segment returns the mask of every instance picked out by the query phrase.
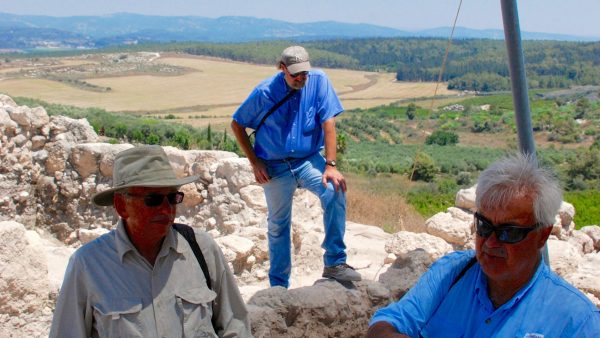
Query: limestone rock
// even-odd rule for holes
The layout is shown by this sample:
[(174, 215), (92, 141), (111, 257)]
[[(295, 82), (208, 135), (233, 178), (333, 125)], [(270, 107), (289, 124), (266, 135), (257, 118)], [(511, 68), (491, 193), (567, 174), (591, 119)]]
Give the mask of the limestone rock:
[(192, 208), (202, 203), (204, 200), (200, 191), (196, 188), (195, 184), (187, 184), (180, 187), (179, 191), (183, 192), (185, 195), (183, 202), (183, 205), (189, 208)]
[[(461, 246), (465, 245), (471, 237), (472, 218), (464, 217), (470, 220), (459, 219), (455, 218), (452, 213), (448, 212), (443, 213), (438, 213), (426, 221), (426, 231), (430, 234), (441, 238), (449, 243)], [(452, 211), (456, 213), (456, 210)]]
[(551, 269), (561, 276), (565, 276), (576, 271), (577, 268), (583, 256), (579, 252), (576, 247), (566, 241), (562, 241), (550, 239), (547, 243)]
[(378, 281), (391, 290), (392, 299), (396, 300), (402, 297), (417, 281), (420, 277), (429, 267), (433, 263), (428, 253), (423, 250), (414, 250), (409, 252), (403, 257), (398, 257), (394, 263), (383, 273), (379, 277)]
[(109, 230), (102, 228), (98, 228), (94, 229), (78, 229), (77, 234), (77, 236), (82, 245), (94, 240), (99, 237), (109, 232)]
[(460, 189), (456, 195), (455, 200), (455, 206), (464, 209), (469, 210), (474, 213), (476, 210), (475, 200), (476, 194), (475, 195), (476, 189), (476, 185), (467, 189)]
[(17, 107), (17, 105), (13, 99), (9, 96), (4, 94), (0, 94), (0, 107)]
[(558, 213), (559, 218), (560, 216), (561, 225), (564, 227), (569, 227), (571, 224), (575, 215), (575, 209), (573, 205), (567, 202), (563, 201), (560, 207)]
[(580, 230), (591, 238), (593, 242), (594, 248), (596, 251), (600, 250), (600, 227), (595, 225), (591, 225), (589, 226), (585, 226), (580, 229)]
[(579, 230), (573, 230), (567, 241), (578, 248), (579, 253), (582, 255), (593, 252), (594, 250), (594, 243), (591, 237), (586, 234), (586, 233)]
[(438, 237), (425, 233), (414, 233), (405, 231), (401, 231), (394, 234), (391, 240), (388, 241), (385, 245), (386, 252), (391, 253), (400, 259), (406, 259), (410, 257), (410, 253), (416, 251), (420, 251), (424, 253), (429, 264), (452, 251), (452, 246), (442, 239)]
[(18, 127), (18, 124), (14, 121), (13, 121), (5, 108), (0, 108), (0, 131), (2, 131), (2, 134), (9, 135), (13, 135), (15, 134)]
[(239, 190), (240, 196), (246, 203), (248, 207), (265, 213), (267, 212), (267, 208), (266, 199), (264, 193), (264, 189), (260, 186), (251, 184), (242, 188)]
[(369, 287), (373, 282), (361, 282), (355, 283), (356, 287), (350, 285), (346, 287), (337, 282), (330, 280), (322, 280), (311, 286), (287, 290), (277, 287), (259, 291), (249, 300), (250, 316), (252, 324), (253, 333), (255, 337), (343, 337), (363, 337), (368, 327), (368, 321), (376, 308), (387, 303), (386, 291), (377, 286)]
[(250, 165), (249, 161), (245, 158), (229, 158), (221, 161), (219, 166), (217, 168), (216, 173), (217, 177), (226, 178), (227, 182), (232, 185), (233, 188), (238, 191), (242, 188), (251, 184), (255, 182), (253, 171), (250, 169)]
[(43, 328), (42, 332), (49, 329), (51, 318), (51, 312), (47, 308), (52, 305), (48, 303), (49, 289), (46, 262), (46, 258), (41, 250), (30, 242), (37, 243), (36, 234), (32, 233), (27, 234), (23, 225), (12, 221), (0, 222), (0, 260), (2, 264), (0, 271), (0, 332), (10, 332), (17, 329), (23, 336), (27, 336), (39, 334), (40, 326)]
[(99, 173), (99, 163), (102, 155), (114, 146), (106, 143), (88, 143), (86, 144), (80, 144), (73, 147), (70, 156), (70, 160), (74, 167), (82, 178), (86, 178), (90, 175)]
[(63, 116), (51, 116), (49, 126), (51, 139), (54, 141), (62, 140), (74, 145), (81, 143), (89, 143), (98, 141), (98, 137), (89, 123), (86, 119), (74, 119)]
[(582, 291), (593, 295), (596, 299), (600, 299), (600, 252), (595, 252), (583, 256), (577, 270), (565, 276), (565, 279)]

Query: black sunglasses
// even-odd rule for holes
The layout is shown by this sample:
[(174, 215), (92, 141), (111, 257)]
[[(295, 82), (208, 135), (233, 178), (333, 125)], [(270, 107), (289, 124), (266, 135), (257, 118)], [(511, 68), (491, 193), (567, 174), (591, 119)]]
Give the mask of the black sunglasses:
[(174, 205), (179, 204), (183, 201), (184, 197), (184, 192), (174, 192), (166, 194), (151, 193), (144, 195), (133, 195), (128, 193), (124, 193), (125, 195), (136, 198), (143, 198), (144, 204), (148, 207), (155, 207), (159, 206), (163, 203), (165, 196), (169, 204)]
[(290, 76), (294, 78), (301, 77), (299, 76), (304, 76), (308, 75), (308, 71), (300, 71), (302, 72), (298, 72), (293, 74), (290, 73)]
[(492, 222), (477, 212), (474, 215), (474, 220), (476, 228), (476, 234), (484, 238), (488, 238), (493, 233), (495, 233), (497, 240), (500, 242), (508, 244), (514, 244), (523, 240), (527, 237), (528, 233), (537, 229), (540, 227), (539, 222), (531, 227), (525, 227), (512, 224), (501, 224), (494, 226)]

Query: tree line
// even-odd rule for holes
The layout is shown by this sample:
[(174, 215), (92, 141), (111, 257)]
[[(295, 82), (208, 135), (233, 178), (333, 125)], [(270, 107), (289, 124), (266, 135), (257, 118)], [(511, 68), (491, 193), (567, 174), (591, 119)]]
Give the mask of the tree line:
[[(316, 67), (339, 68), (373, 71), (388, 71), (395, 72), (398, 81), (437, 81), (447, 43), (446, 39), (428, 38), (370, 38), (368, 39), (342, 39), (318, 41), (309, 41), (303, 43), (311, 53), (311, 61)], [(525, 39), (523, 47), (529, 86), (533, 88), (564, 88), (574, 85), (600, 85), (600, 42), (533, 41)], [(469, 90), (486, 92), (506, 90), (510, 90), (507, 55), (504, 41), (484, 39), (463, 39), (454, 41), (450, 50), (446, 68), (441, 80), (448, 81), (448, 89)], [(274, 63), (284, 46), (298, 42), (284, 41), (270, 41), (235, 44), (211, 44), (205, 43), (173, 44), (168, 48), (190, 54), (214, 56), (235, 60), (265, 64)]]
[[(311, 62), (315, 67), (395, 72), (398, 81), (437, 81), (446, 48), (447, 40), (438, 38), (361, 38), (359, 39), (338, 39), (300, 42), (311, 52)], [(600, 85), (600, 42), (580, 42), (524, 40), (523, 46), (528, 82), (530, 88), (565, 88), (574, 85)], [(501, 40), (479, 39), (460, 39), (454, 41), (449, 53), (446, 68), (441, 80), (448, 82), (448, 89), (467, 90), (486, 92), (509, 90), (510, 86), (505, 43)], [(291, 44), (298, 44), (298, 41), (279, 40), (238, 43), (211, 43), (189, 42), (140, 44), (135, 46), (120, 46), (92, 51), (86, 50), (85, 53), (92, 53), (147, 51), (177, 52), (195, 55), (202, 55), (260, 64), (275, 64), (282, 49)], [(71, 51), (51, 54), (45, 53), (37, 56), (51, 56), (82, 54), (85, 52)], [(10, 57), (25, 57), (12, 55)]]

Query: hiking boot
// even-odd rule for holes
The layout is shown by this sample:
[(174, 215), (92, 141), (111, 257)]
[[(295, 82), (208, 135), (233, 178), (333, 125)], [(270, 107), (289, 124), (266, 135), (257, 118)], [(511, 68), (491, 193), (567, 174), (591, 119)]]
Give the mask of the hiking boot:
[(322, 276), (326, 278), (331, 278), (341, 282), (357, 281), (361, 281), (361, 275), (352, 267), (346, 263), (342, 263), (334, 266), (326, 267), (324, 269)]

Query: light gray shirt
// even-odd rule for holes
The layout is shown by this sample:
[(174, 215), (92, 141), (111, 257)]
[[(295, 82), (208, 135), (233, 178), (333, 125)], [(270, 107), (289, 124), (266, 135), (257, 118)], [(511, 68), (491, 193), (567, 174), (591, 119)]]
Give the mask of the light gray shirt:
[[(208, 265), (213, 290), (208, 289), (203, 272), (190, 246), (185, 239), (173, 229), (169, 231), (153, 266), (137, 251), (128, 238), (123, 224), (120, 220), (115, 229), (78, 249), (70, 259), (57, 302), (49, 337), (247, 337), (251, 337), (250, 325), (245, 305), (237, 287), (236, 282), (220, 249), (214, 240), (204, 232), (196, 234), (196, 238)], [(214, 311), (215, 327), (210, 323)]]

